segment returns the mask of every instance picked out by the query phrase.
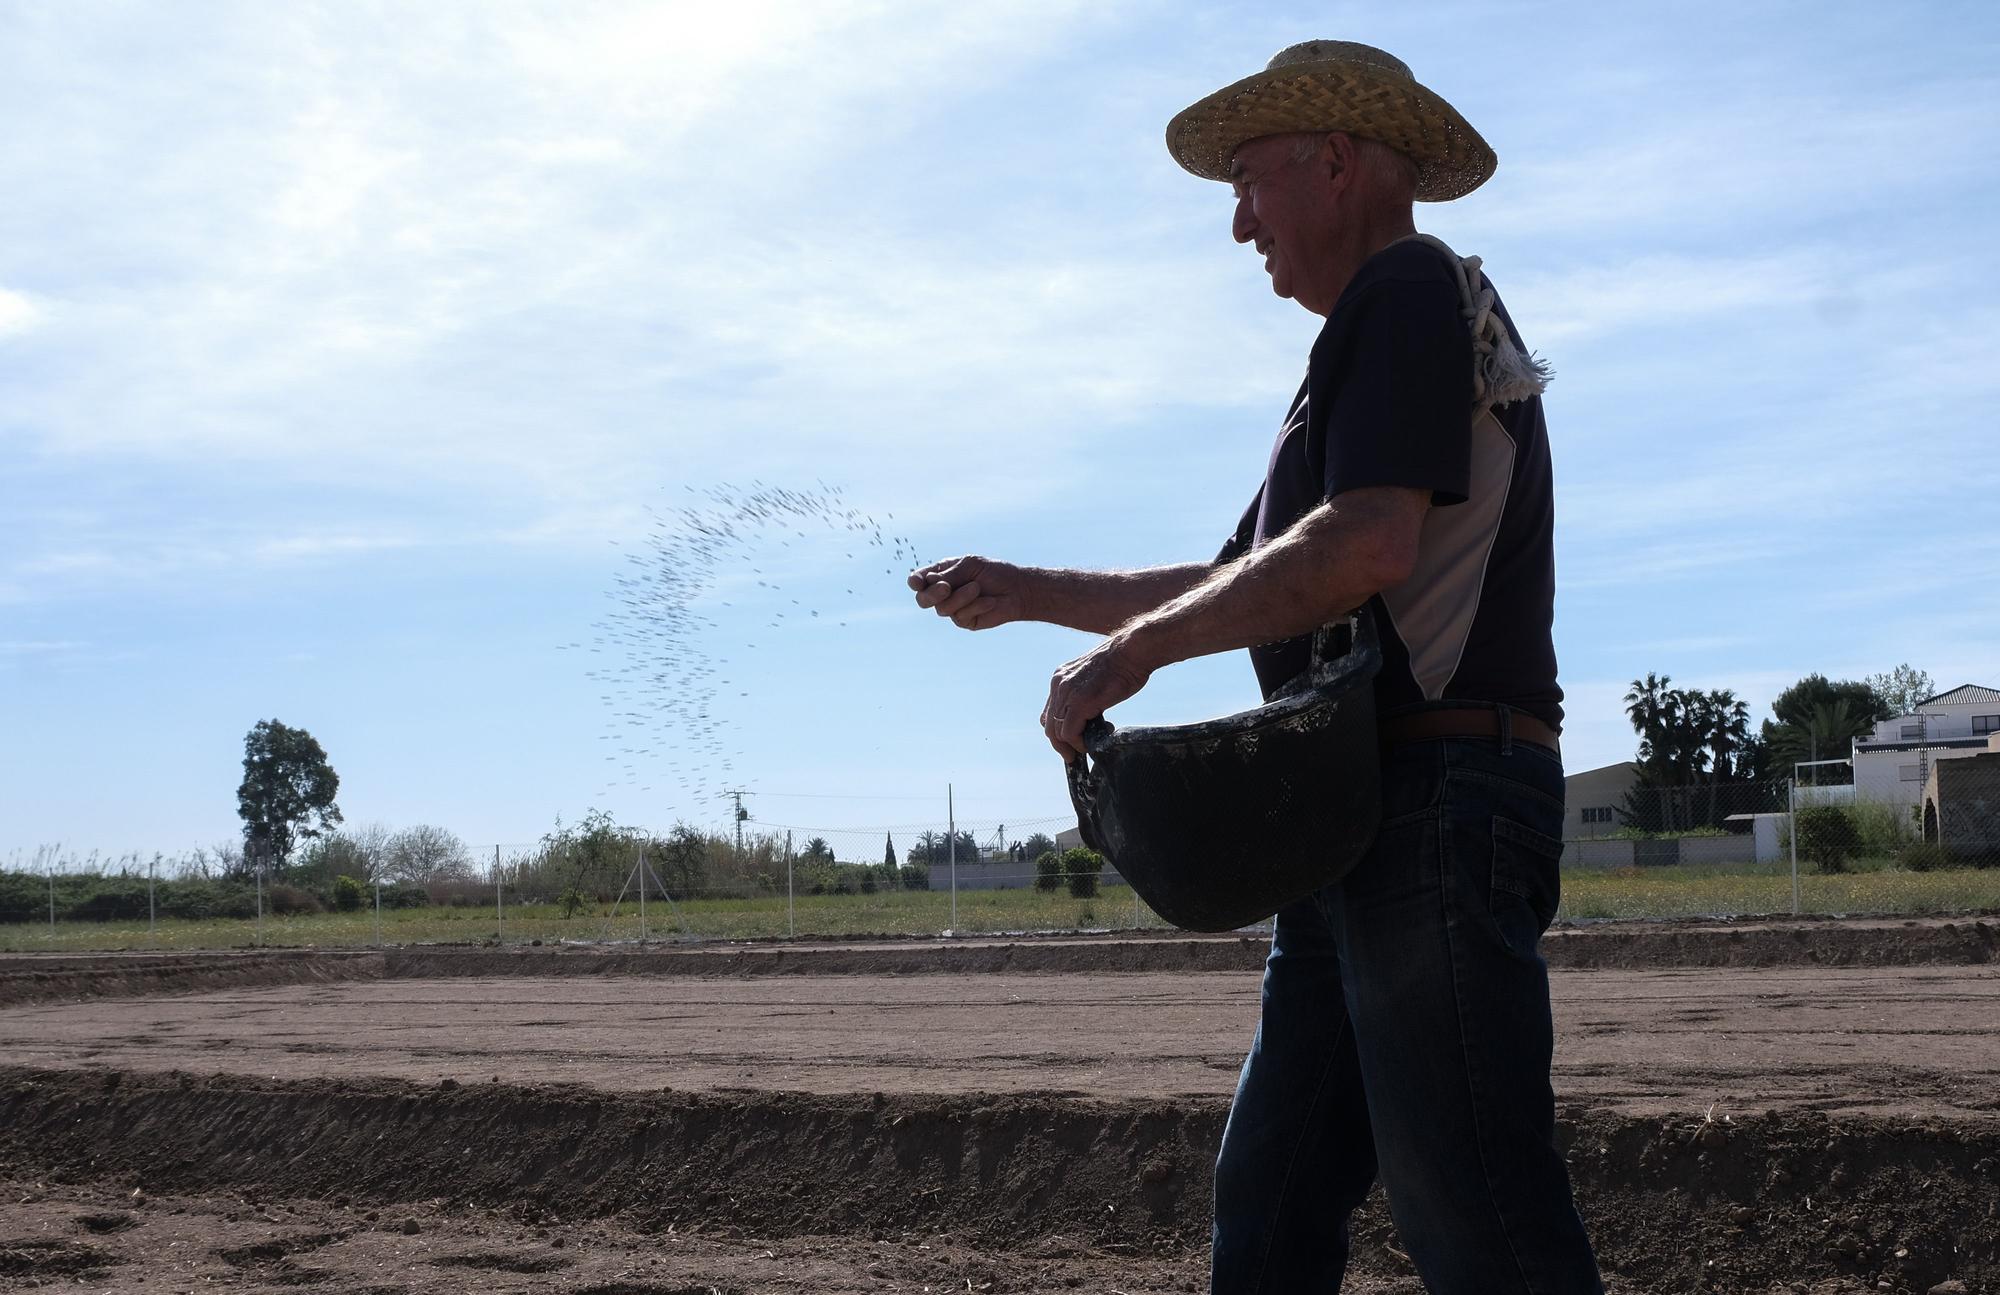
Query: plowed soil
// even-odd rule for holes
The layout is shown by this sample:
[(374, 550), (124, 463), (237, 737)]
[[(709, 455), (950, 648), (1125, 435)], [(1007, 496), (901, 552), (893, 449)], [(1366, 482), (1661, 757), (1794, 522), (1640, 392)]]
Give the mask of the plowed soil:
[[(1211, 1161), (1256, 1006), (1255, 945), (1239, 940), (961, 942), (933, 963), (911, 942), (715, 952), (426, 951), (322, 957), (255, 954), (144, 967), (144, 959), (43, 961), (0, 1017), (0, 1290), (56, 1284), (99, 1290), (554, 1291), (667, 1295), (711, 1291), (1203, 1290)], [(1812, 923), (1757, 934), (1661, 928), (1671, 965), (1636, 971), (1630, 948), (1591, 946), (1621, 969), (1556, 972), (1561, 1137), (1613, 1291), (1925, 1291), (1947, 1279), (2000, 1290), (2000, 969), (1987, 964), (1991, 926), (1880, 924), (1813, 957), (1790, 956)], [(1378, 1199), (1360, 1221), (1355, 1292), (1420, 1291)]]

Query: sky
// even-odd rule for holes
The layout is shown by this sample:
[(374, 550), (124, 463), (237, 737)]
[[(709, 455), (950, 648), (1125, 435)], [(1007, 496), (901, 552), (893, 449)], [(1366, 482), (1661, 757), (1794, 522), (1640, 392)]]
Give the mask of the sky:
[[(948, 790), (960, 823), (1054, 824), (1069, 812), (1060, 764), (1035, 725), (1051, 670), (1092, 640), (1046, 625), (967, 634), (912, 606), (895, 555), (828, 528), (746, 523), (683, 606), (700, 619), (678, 660), (718, 660), (700, 734), (623, 601), (694, 508), (765, 491), (815, 492), (928, 559), (970, 551), (1030, 564), (1121, 567), (1209, 559), (1254, 490), (1319, 320), (1271, 293), (1257, 256), (1231, 241), (1228, 190), (1180, 171), (1161, 142), (1170, 115), (1303, 38), (1357, 39), (1394, 51), (1494, 144), (1498, 174), (1466, 199), (1418, 209), (1418, 226), (1483, 259), (1521, 331), (1557, 372), (1545, 401), (1557, 480), (1557, 637), (1572, 771), (1631, 757), (1620, 697), (1636, 675), (1738, 692), (1757, 713), (1803, 673), (1855, 678), (1909, 661), (1944, 687), (2000, 684), (1999, 306), (1988, 256), (2000, 207), (2000, 16), (1987, 4), (1224, 4), (969, 2), (260, 4), (0, 1), (0, 463), (0, 865), (40, 851), (174, 853), (234, 838), (244, 733), (267, 717), (310, 730), (338, 770), (347, 822), (445, 826), (477, 849), (529, 841), (596, 808), (631, 824), (727, 824), (733, 787), (759, 827), (865, 831), (942, 822)], [(1256, 703), (1241, 653), (1171, 666), (1110, 717), (1123, 724), (1189, 721)], [(654, 680), (636, 711), (611, 679)]]

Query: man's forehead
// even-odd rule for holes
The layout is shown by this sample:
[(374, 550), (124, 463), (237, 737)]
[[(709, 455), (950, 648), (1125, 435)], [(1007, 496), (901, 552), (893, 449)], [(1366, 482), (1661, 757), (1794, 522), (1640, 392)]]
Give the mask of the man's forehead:
[(1241, 175), (1248, 168), (1254, 168), (1259, 161), (1266, 160), (1267, 155), (1283, 148), (1293, 136), (1288, 133), (1256, 137), (1239, 144), (1234, 151), (1228, 173), (1233, 178)]

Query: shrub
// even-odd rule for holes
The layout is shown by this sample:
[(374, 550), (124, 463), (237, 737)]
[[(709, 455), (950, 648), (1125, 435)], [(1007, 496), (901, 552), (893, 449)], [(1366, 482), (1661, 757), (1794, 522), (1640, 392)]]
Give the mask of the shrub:
[(362, 908), (365, 896), (364, 889), (360, 881), (353, 876), (342, 874), (334, 879), (331, 889), (331, 896), (334, 908), (341, 912), (352, 912)]
[(200, 880), (184, 880), (160, 885), (158, 898), (160, 912), (165, 916), (194, 919), (255, 917), (256, 899), (254, 885)]
[(1053, 892), (1062, 887), (1064, 875), (1063, 856), (1054, 850), (1049, 850), (1038, 856), (1035, 861), (1035, 888), (1040, 891)]
[(901, 889), (913, 891), (928, 891), (930, 887), (930, 870), (927, 863), (907, 863), (901, 870), (899, 877), (899, 885)]
[(1825, 805), (1805, 808), (1797, 813), (1798, 851), (1813, 862), (1822, 873), (1837, 873), (1845, 871), (1848, 860), (1860, 847), (1860, 836), (1848, 814), (1841, 807)]
[(115, 882), (100, 883), (87, 898), (70, 906), (65, 916), (68, 920), (89, 921), (109, 921), (132, 920), (146, 916), (148, 912), (147, 889), (142, 885), (132, 885)]
[(1907, 871), (1924, 872), (1946, 869), (1953, 866), (1953, 861), (1949, 853), (1939, 844), (1918, 842), (1907, 845), (1897, 855), (1899, 865)]
[(1073, 847), (1061, 856), (1063, 870), (1067, 878), (1069, 894), (1074, 898), (1085, 899), (1094, 898), (1098, 892), (1098, 880), (1105, 863), (1103, 856), (1085, 847)]
[(271, 914), (286, 915), (323, 912), (323, 906), (318, 897), (303, 888), (282, 884), (267, 886), (265, 897), (266, 908)]
[(380, 889), (380, 901), (383, 907), (391, 909), (420, 908), (429, 906), (430, 898), (426, 887), (421, 884), (412, 882), (397, 882)]
[(572, 886), (562, 892), (557, 900), (563, 918), (568, 919), (574, 918), (588, 906), (588, 900), (578, 888)]

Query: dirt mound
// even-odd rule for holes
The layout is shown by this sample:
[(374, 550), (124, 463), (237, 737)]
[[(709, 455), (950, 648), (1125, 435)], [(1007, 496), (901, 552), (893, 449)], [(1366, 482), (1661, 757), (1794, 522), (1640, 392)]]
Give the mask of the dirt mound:
[[(0, 1007), (37, 1001), (381, 978), (685, 976), (697, 977), (1250, 971), (1260, 967), (1269, 943), (1262, 935), (1199, 937), (1162, 931), (1114, 936), (1030, 935), (949, 940), (891, 937), (824, 944), (765, 941), (693, 947), (609, 948), (598, 946), (427, 946), (355, 951), (299, 950), (188, 954), (24, 955), (0, 958)], [(1551, 968), (1981, 965), (2000, 961), (2000, 921), (1805, 919), (1758, 921), (1697, 920), (1672, 923), (1597, 923), (1553, 929), (1542, 945)]]
[(1714, 920), (1680, 923), (1607, 923), (1557, 929), (1542, 941), (1545, 959), (1552, 968), (1576, 969), (1670, 967), (1708, 967), (1982, 965), (2000, 960), (2000, 923), (1983, 919), (1882, 921), (1876, 920), (1800, 920), (1735, 922)]
[(767, 943), (691, 949), (617, 950), (584, 947), (420, 948), (393, 950), (384, 956), (390, 977), (607, 976), (648, 975), (715, 977), (1020, 973), (1205, 972), (1259, 968), (1269, 945), (1265, 938), (1210, 938), (1070, 939), (1031, 936), (1012, 941), (981, 940), (962, 943), (911, 940), (825, 946), (791, 946)]
[(18, 956), (0, 959), (0, 1007), (40, 1001), (320, 982), (381, 977), (383, 956), (376, 951), (330, 952), (308, 950), (188, 954), (111, 954), (75, 957)]
[[(1012, 1250), (1059, 1238), (1140, 1253), (1186, 1252), (1206, 1237), (1212, 1158), (1227, 1106), (1222, 1100), (1104, 1103), (1041, 1097), (825, 1097), (771, 1092), (615, 1095), (580, 1088), (271, 1081), (0, 1070), (0, 1170), (156, 1192), (240, 1190), (265, 1198), (440, 1204), (492, 1210), (537, 1223), (617, 1215), (634, 1226), (687, 1233), (872, 1237), (940, 1230)], [(2000, 1222), (1992, 1211), (2000, 1122), (1835, 1120), (1811, 1114), (1715, 1121), (1659, 1121), (1571, 1111), (1561, 1122), (1573, 1177), (1605, 1265), (1636, 1290), (1757, 1289), (1772, 1281), (1839, 1278), (1919, 1290), (1951, 1277), (1979, 1286), (2000, 1280)], [(1408, 1274), (1378, 1199), (1356, 1224), (1363, 1268), (1386, 1278)], [(294, 1245), (240, 1254), (245, 1265), (293, 1263)]]

